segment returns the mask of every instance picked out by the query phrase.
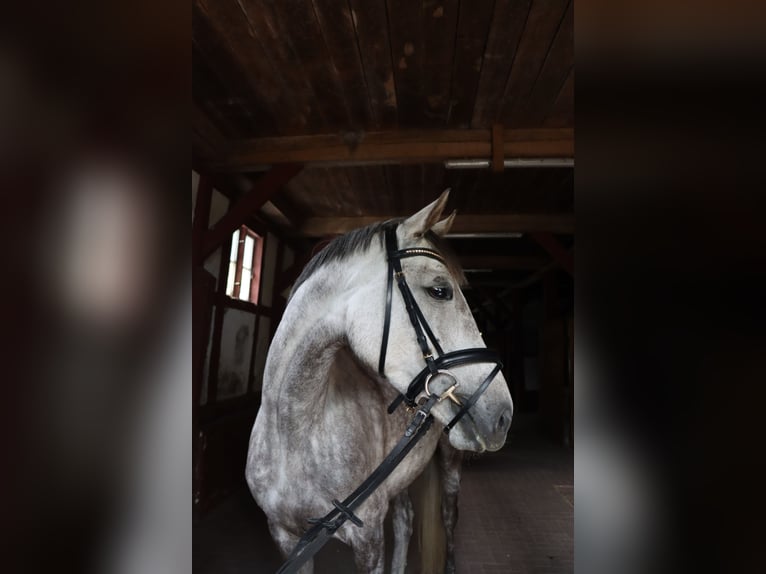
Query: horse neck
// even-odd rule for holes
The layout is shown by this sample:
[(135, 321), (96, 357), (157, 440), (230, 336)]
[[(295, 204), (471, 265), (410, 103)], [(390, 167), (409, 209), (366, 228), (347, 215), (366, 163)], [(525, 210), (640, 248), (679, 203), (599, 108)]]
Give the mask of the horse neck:
[(330, 371), (335, 354), (345, 345), (343, 297), (339, 296), (337, 281), (331, 281), (327, 271), (321, 269), (308, 279), (294, 295), (286, 309), (271, 345), (264, 380), (263, 404), (279, 414), (277, 418), (287, 424), (306, 423), (319, 412), (326, 398)]

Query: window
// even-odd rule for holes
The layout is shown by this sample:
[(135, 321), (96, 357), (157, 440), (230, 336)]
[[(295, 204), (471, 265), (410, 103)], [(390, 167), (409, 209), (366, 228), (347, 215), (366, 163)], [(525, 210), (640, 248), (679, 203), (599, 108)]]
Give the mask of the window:
[(263, 239), (247, 227), (243, 226), (233, 233), (228, 268), (226, 294), (230, 297), (254, 303), (258, 302), (263, 244)]

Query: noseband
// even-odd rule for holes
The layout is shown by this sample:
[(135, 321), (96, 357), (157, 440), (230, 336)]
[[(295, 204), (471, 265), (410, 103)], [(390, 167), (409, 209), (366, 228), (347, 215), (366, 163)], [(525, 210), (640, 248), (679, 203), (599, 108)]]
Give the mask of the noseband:
[[(427, 398), (433, 394), (428, 386), (429, 381), (438, 375), (443, 374), (453, 379), (454, 383), (445, 391), (441, 393), (440, 400), (447, 398), (459, 407), (458, 412), (444, 428), (445, 434), (449, 432), (479, 399), (502, 368), (502, 362), (496, 353), (486, 348), (471, 348), (445, 353), (429, 325), (410, 288), (402, 270), (401, 259), (413, 257), (428, 257), (446, 265), (444, 257), (435, 250), (420, 247), (399, 249), (396, 234), (396, 226), (386, 228), (385, 237), (388, 265), (385, 317), (378, 369), (379, 374), (385, 378), (384, 372), (390, 329), (392, 305), (393, 281), (396, 280), (426, 366), (411, 382), (405, 394), (400, 394), (387, 409), (390, 414), (404, 401), (411, 407), (417, 407), (417, 397), (424, 391)], [(447, 370), (453, 367), (479, 363), (494, 363), (495, 367), (471, 396), (463, 402), (456, 396), (454, 391), (459, 385), (455, 377)], [(430, 340), (437, 355), (435, 358), (429, 346)]]

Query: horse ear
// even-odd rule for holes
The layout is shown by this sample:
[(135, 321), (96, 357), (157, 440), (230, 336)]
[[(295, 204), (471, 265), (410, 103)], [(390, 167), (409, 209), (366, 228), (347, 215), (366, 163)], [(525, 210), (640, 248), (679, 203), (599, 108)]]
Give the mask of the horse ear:
[(422, 237), (425, 233), (436, 225), (441, 216), (449, 196), (450, 189), (448, 188), (434, 201), (401, 223), (400, 228), (405, 237), (410, 237), (417, 238)]
[(440, 237), (444, 237), (448, 233), (454, 222), (457, 210), (453, 210), (451, 214), (446, 218), (440, 221), (431, 227), (431, 231)]

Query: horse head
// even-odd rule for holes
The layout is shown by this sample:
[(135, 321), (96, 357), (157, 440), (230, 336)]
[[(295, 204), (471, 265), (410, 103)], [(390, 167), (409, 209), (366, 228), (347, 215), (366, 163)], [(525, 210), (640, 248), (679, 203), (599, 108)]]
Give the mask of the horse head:
[[(388, 287), (391, 270), (387, 261), (390, 251), (384, 238), (379, 249), (375, 243), (366, 251), (364, 260), (339, 279), (349, 287), (344, 303), (348, 343), (356, 356), (371, 370), (379, 370), (384, 382), (403, 394), (407, 392), (411, 382), (424, 373), (424, 354), (413, 327), (413, 311), (407, 309), (404, 296), (396, 286)], [(442, 219), (449, 189), (434, 202), (395, 225), (397, 249), (408, 251), (407, 257), (400, 260), (401, 270), (416, 305), (436, 339), (436, 344), (446, 353), (467, 349), (487, 348), (461, 290), (464, 278), (459, 266), (445, 248), (443, 238), (451, 227), (456, 213)], [(495, 363), (472, 361), (449, 368), (434, 370), (428, 375), (429, 391), (449, 398), (438, 403), (431, 412), (442, 425), (448, 425), (466, 402), (479, 390), (477, 400), (449, 433), (450, 443), (457, 449), (481, 452), (497, 450), (503, 446), (512, 419), (513, 405), (507, 384), (501, 372), (494, 371)], [(387, 304), (390, 309), (390, 324), (387, 342), (383, 334)], [(382, 353), (386, 360), (379, 361)]]

